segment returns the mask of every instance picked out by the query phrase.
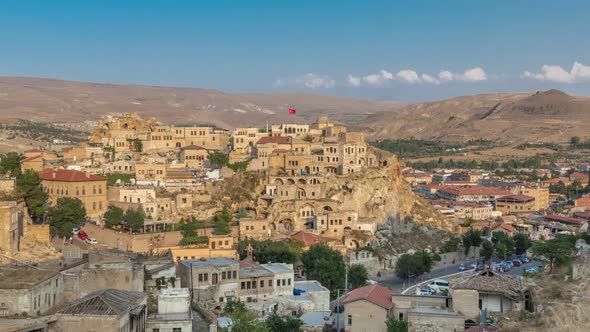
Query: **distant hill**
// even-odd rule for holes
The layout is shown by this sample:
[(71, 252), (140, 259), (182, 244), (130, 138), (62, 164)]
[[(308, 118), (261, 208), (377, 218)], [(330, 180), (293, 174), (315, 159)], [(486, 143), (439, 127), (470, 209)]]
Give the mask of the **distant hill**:
[[(47, 122), (82, 122), (88, 120), (96, 120), (109, 112), (136, 112), (145, 117), (154, 116), (166, 123), (209, 123), (228, 128), (251, 125), (262, 125), (266, 122), (275, 123), (287, 121), (297, 123), (314, 121), (319, 115), (328, 115), (336, 121), (348, 123), (357, 121), (378, 110), (387, 109), (401, 105), (400, 103), (303, 93), (227, 93), (209, 89), (112, 84), (101, 84), (38, 78), (9, 77), (0, 77), (0, 121), (16, 118)], [(287, 110), (291, 107), (297, 108), (297, 116), (289, 115)]]
[(556, 89), (542, 92), (486, 94), (459, 97), (446, 100), (413, 104), (395, 109), (390, 109), (373, 114), (358, 123), (356, 128), (368, 132), (372, 139), (399, 138), (407, 138), (411, 137), (452, 142), (461, 142), (479, 138), (495, 140), (505, 143), (514, 144), (528, 142), (566, 142), (573, 136), (590, 137), (590, 98), (571, 96)]

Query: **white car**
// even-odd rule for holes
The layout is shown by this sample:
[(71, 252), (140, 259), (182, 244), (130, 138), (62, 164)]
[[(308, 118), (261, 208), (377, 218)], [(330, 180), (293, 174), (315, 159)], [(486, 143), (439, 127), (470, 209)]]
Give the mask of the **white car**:
[(86, 238), (86, 243), (90, 244), (92, 245), (97, 244), (97, 240), (93, 238), (88, 238), (87, 240)]
[(72, 233), (75, 235), (77, 235), (79, 231), (79, 228), (72, 228)]

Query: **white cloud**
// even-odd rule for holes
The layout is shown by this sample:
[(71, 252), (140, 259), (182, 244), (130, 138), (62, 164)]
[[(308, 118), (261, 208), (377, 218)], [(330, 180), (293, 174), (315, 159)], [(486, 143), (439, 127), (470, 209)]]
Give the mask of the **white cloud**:
[(408, 84), (432, 84), (437, 85), (452, 81), (475, 82), (488, 80), (486, 73), (480, 66), (467, 70), (462, 73), (453, 73), (447, 70), (440, 71), (437, 77), (426, 73), (419, 73), (411, 69), (405, 69), (401, 70), (394, 75), (390, 72), (383, 70), (377, 73), (367, 75), (362, 77), (349, 74), (346, 80), (349, 86), (358, 87), (363, 85), (379, 87), (390, 81), (394, 80)]
[(439, 71), (438, 77), (441, 82), (459, 81), (470, 82), (476, 82), (483, 81), (487, 80), (487, 74), (483, 69), (479, 67), (475, 67), (467, 70), (462, 73), (453, 73), (447, 70)]
[(523, 74), (523, 77), (528, 78), (545, 81), (549, 81), (561, 83), (577, 83), (586, 81), (590, 81), (590, 66), (586, 66), (575, 61), (570, 71), (569, 72), (557, 65), (543, 65), (541, 69), (541, 73), (532, 73), (526, 70)]
[(420, 83), (422, 82), (420, 78), (416, 72), (412, 70), (400, 70), (396, 75), (397, 79), (404, 82), (411, 84)]
[(326, 75), (321, 75), (310, 73), (308, 73), (295, 79), (295, 83), (302, 85), (308, 88), (314, 89), (318, 89), (322, 88), (326, 89), (335, 87), (335, 80), (330, 77)]
[(359, 77), (355, 77), (349, 74), (347, 77), (347, 82), (350, 86), (357, 87), (361, 85), (361, 78)]
[(422, 74), (420, 77), (423, 82), (433, 84), (440, 84), (440, 81), (434, 77), (430, 75), (426, 74)]

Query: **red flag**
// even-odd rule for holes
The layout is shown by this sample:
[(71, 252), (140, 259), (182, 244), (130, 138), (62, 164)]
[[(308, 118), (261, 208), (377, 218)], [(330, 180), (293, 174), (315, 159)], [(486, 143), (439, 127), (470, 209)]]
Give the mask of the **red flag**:
[(288, 110), (289, 114), (296, 114), (296, 109), (291, 108)]

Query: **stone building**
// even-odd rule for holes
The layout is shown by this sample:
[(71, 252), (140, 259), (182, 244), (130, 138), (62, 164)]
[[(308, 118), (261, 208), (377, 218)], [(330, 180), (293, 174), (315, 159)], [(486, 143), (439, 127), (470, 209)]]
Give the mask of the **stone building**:
[(161, 289), (158, 295), (158, 309), (157, 313), (149, 314), (145, 331), (151, 332), (155, 331), (160, 332), (192, 332), (192, 313), (190, 303), (190, 294), (188, 288), (173, 288), (171, 289)]
[(14, 177), (9, 177), (4, 175), (0, 175), (0, 193), (10, 193), (14, 191), (16, 187), (16, 178)]
[(31, 170), (37, 172), (39, 172), (44, 169), (45, 163), (45, 162), (42, 155), (34, 155), (36, 156), (27, 157), (23, 159), (20, 161), (21, 169), (23, 173), (27, 170)]
[(166, 179), (167, 175), (167, 171), (168, 165), (164, 162), (153, 162), (136, 162), (134, 166), (135, 170), (135, 176), (136, 180), (140, 181), (144, 180), (157, 181), (162, 181)]
[(537, 205), (534, 197), (525, 195), (508, 195), (496, 199), (496, 210), (503, 212), (505, 214), (526, 213), (530, 213), (534, 211)]
[(18, 212), (17, 202), (13, 201), (0, 201), (0, 252), (12, 255), (19, 251), (21, 234), (19, 229), (23, 227), (22, 222), (22, 218)]
[(408, 294), (394, 294), (391, 299), (394, 304), (392, 315), (393, 319), (400, 320), (408, 322), (408, 331), (425, 332), (435, 331), (446, 332), (456, 332), (464, 330), (465, 322), (465, 317), (460, 313), (454, 311), (452, 307), (452, 299), (444, 296), (424, 296)]
[(33, 269), (16, 269), (2, 268), (0, 271), (0, 316), (37, 316), (42, 315), (63, 303), (63, 296), (64, 288), (62, 275), (56, 271)]
[(344, 297), (341, 302), (344, 306), (344, 329), (351, 332), (362, 331), (387, 332), (386, 320), (392, 317), (393, 307), (392, 297), (394, 293), (392, 290), (379, 285), (371, 285), (369, 286), (361, 287), (353, 290)]
[(127, 291), (112, 289), (102, 289), (91, 293), (59, 310), (56, 316), (57, 321), (50, 331), (76, 331), (99, 332), (110, 331), (117, 332), (121, 331), (130, 332), (146, 332), (147, 305), (147, 300), (146, 296), (143, 292)]
[(44, 191), (48, 193), (49, 197), (49, 203), (54, 206), (60, 197), (79, 198), (85, 206), (88, 217), (92, 218), (96, 218), (102, 215), (106, 210), (108, 205), (107, 200), (107, 193), (106, 178), (79, 171), (60, 169), (45, 169), (39, 173)]
[(210, 301), (219, 302), (225, 302), (237, 299), (238, 291), (240, 266), (238, 261), (226, 258), (203, 258), (192, 260), (183, 260), (179, 262), (178, 269), (181, 280), (181, 287), (186, 288), (191, 288), (193, 292), (193, 300), (199, 302), (206, 302)]
[(171, 125), (159, 125), (154, 127), (150, 133), (148, 138), (144, 143), (145, 150), (168, 150), (176, 148), (180, 148), (192, 145), (197, 145), (209, 150), (223, 150), (229, 145), (229, 133), (225, 130), (213, 127), (193, 126), (179, 127)]
[(208, 152), (205, 148), (195, 145), (190, 145), (181, 148), (178, 157), (179, 161), (187, 167), (202, 168), (204, 164), (204, 162), (208, 160)]

